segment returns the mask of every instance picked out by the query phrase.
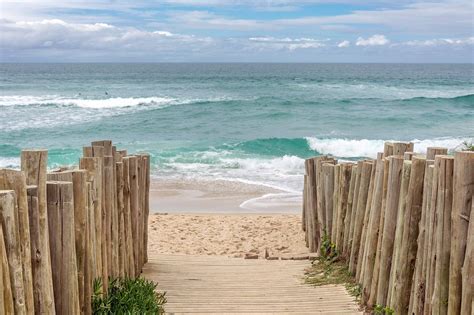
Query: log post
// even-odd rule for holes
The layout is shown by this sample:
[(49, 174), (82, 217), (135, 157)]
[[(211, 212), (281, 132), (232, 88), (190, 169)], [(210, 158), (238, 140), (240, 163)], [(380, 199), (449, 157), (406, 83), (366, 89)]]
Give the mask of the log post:
[(461, 306), (462, 286), (462, 266), (464, 261), (466, 248), (468, 227), (473, 200), (474, 190), (474, 152), (465, 152), (456, 152), (454, 156), (455, 160), (454, 169), (454, 190), (452, 212), (452, 231), (451, 248), (449, 292), (448, 314), (459, 314)]
[(27, 314), (25, 298), (24, 282), (23, 277), (22, 259), (20, 247), (20, 236), (18, 220), (18, 216), (15, 191), (11, 190), (0, 190), (0, 219), (3, 231), (10, 274), (9, 275), (9, 280), (11, 284), (11, 290), (13, 298), (14, 314)]
[(333, 204), (334, 182), (334, 171), (335, 165), (328, 163), (324, 163), (322, 166), (322, 187), (324, 195), (325, 204), (323, 206), (323, 210), (325, 213), (325, 230), (327, 237), (331, 240), (333, 220)]
[(474, 218), (474, 203), (472, 203), (471, 210), (466, 247), (465, 258), (462, 269), (462, 286), (461, 309), (461, 314), (470, 314), (474, 311), (473, 304), (473, 291), (474, 283), (472, 275), (474, 275)]
[(414, 150), (414, 144), (410, 142), (394, 142), (393, 145), (393, 155), (397, 156), (401, 156), (403, 157), (405, 152), (413, 152)]
[(383, 181), (384, 173), (384, 160), (381, 158), (376, 160), (374, 181), (373, 188), (373, 195), (370, 207), (371, 207), (369, 220), (366, 235), (364, 258), (365, 256), (364, 265), (364, 275), (362, 283), (362, 302), (367, 304), (370, 293), (370, 287), (372, 280), (376, 255), (377, 245), (379, 230), (380, 218), (382, 210)]
[(97, 270), (97, 246), (95, 228), (96, 230), (95, 219), (95, 193), (94, 182), (87, 181), (87, 206), (86, 210), (87, 216), (87, 231), (85, 263), (87, 267), (84, 272), (84, 314), (92, 314), (92, 305), (93, 285), (94, 279), (96, 279), (98, 275)]
[(411, 170), (412, 162), (405, 160), (403, 164), (403, 168), (402, 175), (399, 200), (398, 209), (396, 220), (396, 227), (392, 258), (392, 263), (390, 271), (390, 277), (388, 289), (387, 301), (387, 305), (394, 309), (392, 302), (394, 292), (394, 288), (396, 280), (396, 273), (399, 269), (404, 225), (403, 223), (405, 214), (409, 185)]
[(439, 147), (428, 147), (427, 150), (426, 159), (429, 160), (434, 160), (436, 155), (445, 155), (448, 153), (448, 149), (447, 148)]
[[(13, 314), (15, 310), (14, 309), (12, 290), (11, 286), (10, 277), (10, 268), (8, 263), (6, 247), (1, 216), (0, 213), (0, 311), (4, 314)], [(0, 192), (0, 212), (2, 208), (3, 210), (2, 192)], [(12, 196), (11, 199), (15, 199)]]
[(124, 157), (123, 160), (123, 175), (124, 187), (123, 192), (124, 214), (124, 225), (126, 240), (126, 274), (129, 278), (134, 276), (134, 264), (133, 241), (132, 225), (131, 208), (130, 181), (130, 177), (129, 173), (130, 167), (130, 157)]
[(404, 155), (403, 154), (405, 160), (412, 160), (413, 156), (415, 156), (415, 153), (413, 152), (405, 152)]
[(130, 200), (131, 222), (133, 238), (133, 246), (134, 268), (134, 276), (138, 276), (140, 274), (139, 257), (139, 231), (138, 227), (139, 219), (139, 196), (138, 189), (139, 191), (138, 180), (138, 165), (136, 156), (129, 157), (129, 161)]
[(357, 212), (358, 201), (360, 184), (363, 161), (358, 161), (357, 166), (357, 172), (354, 187), (351, 209), (351, 219), (349, 232), (348, 237), (348, 247), (347, 252), (348, 258), (352, 257), (352, 248), (354, 232)]
[(332, 195), (333, 203), (332, 213), (333, 215), (332, 219), (331, 236), (331, 242), (335, 244), (336, 244), (336, 239), (338, 232), (338, 227), (337, 222), (338, 224), (339, 209), (338, 204), (339, 206), (340, 188), (340, 176), (342, 165), (338, 164), (334, 166), (334, 170), (333, 174), (334, 180), (333, 197)]
[(344, 241), (345, 224), (348, 199), (350, 187), (351, 177), (353, 165), (349, 163), (342, 164), (340, 178), (338, 206), (337, 228), (336, 241), (336, 248), (342, 252)]
[(0, 189), (14, 190), (16, 198), (16, 209), (18, 217), (17, 221), (19, 232), (19, 240), (20, 252), (22, 259), (22, 263), (24, 287), (24, 294), (26, 310), (29, 313), (34, 313), (33, 280), (31, 261), (30, 231), (29, 224), (27, 193), (27, 188), (25, 174), (21, 171), (6, 169), (0, 170)]
[(49, 314), (55, 311), (53, 290), (49, 235), (46, 194), (47, 166), (48, 150), (22, 150), (21, 155), (21, 169), (24, 173), (26, 177), (26, 184), (36, 186), (37, 207), (29, 208), (30, 226), (30, 232), (34, 289), (36, 293), (35, 302), (35, 312), (42, 314)]
[(383, 155), (384, 157), (388, 157), (393, 155), (393, 143), (389, 142), (385, 142), (384, 145), (384, 150)]
[(382, 241), (380, 267), (378, 279), (377, 298), (377, 304), (386, 305), (390, 273), (390, 269), (392, 264), (392, 259), (394, 240), (394, 236), (396, 228), (395, 224), (397, 216), (401, 182), (401, 178), (403, 167), (403, 157), (392, 156), (390, 157), (388, 185), (387, 191), (386, 204)]
[(116, 191), (117, 199), (117, 208), (119, 224), (118, 227), (118, 245), (119, 267), (119, 275), (124, 278), (125, 275), (125, 262), (126, 254), (125, 256), (126, 237), (124, 223), (125, 225), (124, 209), (123, 188), (124, 190), (123, 171), (123, 162), (118, 162), (115, 164), (116, 168), (116, 185), (117, 193)]
[(355, 190), (356, 180), (358, 172), (358, 166), (354, 165), (351, 170), (351, 179), (349, 185), (349, 190), (347, 198), (346, 217), (345, 215), (344, 224), (343, 248), (342, 251), (344, 256), (348, 258), (351, 249), (351, 245), (349, 240), (350, 236), (350, 231), (352, 216), (353, 198)]
[(95, 262), (94, 267), (95, 265), (94, 277), (103, 277), (102, 256), (102, 171), (102, 160), (98, 157), (85, 157), (80, 159), (79, 165), (80, 169), (86, 170), (87, 174), (87, 181), (91, 183), (91, 188), (92, 192), (90, 197), (92, 198), (92, 208), (89, 208), (89, 216), (94, 218), (89, 219), (90, 222), (94, 221), (94, 225), (91, 229), (91, 238), (94, 243), (95, 253), (94, 258)]
[(432, 160), (426, 160), (424, 181), (423, 182), (423, 187), (422, 210), (419, 228), (419, 232), (417, 242), (417, 247), (416, 260), (410, 299), (409, 314), (423, 314), (424, 305), (425, 271), (425, 267), (427, 248), (426, 243), (427, 245), (427, 214), (429, 211), (431, 196), (431, 189), (433, 173), (434, 168), (428, 166), (433, 165), (434, 161)]
[(432, 307), (433, 314), (447, 314), (447, 305), (449, 290), (449, 272), (450, 250), (451, 228), (451, 214), (453, 199), (453, 178), (454, 158), (450, 156), (441, 156), (438, 177), (438, 189), (436, 205), (436, 219), (437, 223), (435, 233), (434, 231), (436, 257), (434, 279), (434, 283)]
[(417, 240), (419, 233), (419, 227), (422, 208), (424, 175), (426, 163), (426, 159), (419, 157), (413, 157), (411, 164), (411, 170), (408, 190), (406, 198), (403, 221), (402, 220), (403, 232), (400, 251), (395, 271), (395, 282), (392, 294), (392, 305), (396, 313), (403, 314), (408, 312), (413, 273), (415, 266), (417, 247)]
[(105, 200), (105, 221), (106, 233), (107, 253), (108, 275), (113, 277), (117, 277), (118, 267), (118, 216), (116, 215), (115, 200), (114, 167), (114, 161), (112, 156), (104, 156), (104, 178), (105, 194), (103, 197)]
[(307, 201), (307, 183), (308, 175), (304, 174), (304, 179), (302, 197), (302, 229), (305, 233), (305, 239), (307, 248), (308, 246), (308, 239), (306, 231), (306, 221)]
[(53, 273), (53, 281), (56, 313), (61, 314), (78, 314), (80, 313), (75, 246), (73, 184), (70, 182), (49, 181), (47, 184), (47, 202), (49, 226), (50, 240), (51, 258)]
[(363, 221), (364, 219), (367, 200), (369, 188), (372, 169), (372, 162), (363, 162), (362, 164), (360, 176), (359, 185), (357, 192), (358, 194), (356, 211), (352, 213), (355, 214), (353, 223), (354, 227), (354, 233), (352, 237), (352, 241), (350, 258), (349, 265), (349, 270), (354, 276), (356, 273), (357, 265), (359, 262), (359, 253), (361, 238)]

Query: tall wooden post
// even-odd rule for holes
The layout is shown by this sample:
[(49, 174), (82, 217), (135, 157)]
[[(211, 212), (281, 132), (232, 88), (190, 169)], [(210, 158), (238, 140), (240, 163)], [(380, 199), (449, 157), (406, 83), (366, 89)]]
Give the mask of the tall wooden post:
[(461, 307), (462, 285), (462, 266), (464, 261), (467, 241), (468, 226), (473, 202), (474, 188), (474, 152), (468, 152), (456, 152), (454, 156), (455, 160), (454, 165), (454, 190), (452, 212), (452, 231), (451, 248), (449, 292), (448, 311), (449, 314), (459, 314)]
[[(3, 229), (2, 220), (0, 214), (0, 311), (4, 314), (14, 314), (14, 307), (12, 291), (10, 279), (10, 269), (7, 257), (6, 244)], [(0, 192), (0, 211), (3, 212), (4, 202), (2, 198), (2, 192)], [(14, 200), (13, 195), (10, 199)]]
[(130, 201), (131, 217), (133, 241), (134, 265), (134, 276), (138, 276), (141, 272), (139, 264), (139, 231), (138, 227), (139, 219), (139, 207), (140, 205), (139, 200), (139, 196), (138, 189), (139, 191), (138, 180), (138, 169), (137, 156), (129, 157), (129, 167), (130, 189)]
[(17, 212), (18, 218), (17, 222), (19, 230), (19, 240), (20, 252), (22, 259), (23, 278), (26, 310), (29, 313), (34, 313), (33, 279), (31, 263), (31, 257), (30, 234), (28, 210), (27, 191), (26, 179), (23, 172), (9, 169), (2, 169), (0, 172), (0, 189), (15, 190)]
[(79, 297), (79, 293), (77, 277), (76, 253), (75, 249), (74, 214), (73, 186), (71, 182), (51, 181), (47, 183), (47, 200), (50, 240), (51, 258), (53, 273), (53, 281), (55, 301), (56, 313), (61, 314), (80, 314)]
[(130, 157), (124, 157), (123, 160), (123, 175), (124, 187), (123, 192), (124, 214), (124, 225), (126, 240), (126, 259), (125, 263), (126, 267), (126, 275), (129, 277), (133, 277), (135, 272), (134, 265), (133, 240), (131, 211), (130, 178), (129, 172), (130, 168)]
[(347, 202), (346, 213), (344, 221), (344, 226), (343, 247), (342, 252), (345, 257), (349, 257), (350, 252), (351, 248), (350, 237), (350, 230), (352, 219), (353, 197), (355, 190), (356, 180), (358, 172), (358, 165), (353, 165), (351, 172), (351, 179), (349, 185), (349, 190), (347, 198)]
[(126, 240), (125, 227), (124, 204), (123, 191), (124, 187), (123, 172), (123, 162), (116, 162), (116, 187), (117, 191), (116, 193), (117, 197), (117, 201), (118, 223), (118, 246), (119, 268), (119, 275), (123, 278), (125, 275), (125, 265), (126, 253), (125, 255), (126, 247)]

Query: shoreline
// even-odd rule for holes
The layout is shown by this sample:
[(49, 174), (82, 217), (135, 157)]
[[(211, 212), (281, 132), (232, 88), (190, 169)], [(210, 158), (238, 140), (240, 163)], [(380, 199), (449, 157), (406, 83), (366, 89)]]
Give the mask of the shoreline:
[(184, 213), (193, 214), (299, 214), (301, 210), (301, 194), (289, 192), (261, 185), (245, 183), (243, 182), (219, 179), (215, 180), (189, 179), (152, 179), (150, 191), (150, 208), (152, 214), (161, 213), (184, 214)]

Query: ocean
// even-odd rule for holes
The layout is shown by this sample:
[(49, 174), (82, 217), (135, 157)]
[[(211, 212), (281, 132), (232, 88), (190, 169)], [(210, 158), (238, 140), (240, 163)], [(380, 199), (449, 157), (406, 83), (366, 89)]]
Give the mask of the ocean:
[(384, 140), (415, 141), (415, 151), (423, 152), (428, 146), (443, 146), (453, 150), (474, 137), (474, 64), (188, 64), (177, 64), (0, 64), (0, 167), (18, 167), (21, 148), (39, 147), (49, 149), (49, 167), (77, 164), (83, 146), (89, 144), (91, 140), (110, 139), (130, 152), (147, 151), (152, 155), (153, 177), (164, 179), (222, 179), (268, 186), (283, 190), (282, 198), (299, 198), (302, 189), (305, 157), (328, 153), (346, 161), (375, 156), (382, 149)]

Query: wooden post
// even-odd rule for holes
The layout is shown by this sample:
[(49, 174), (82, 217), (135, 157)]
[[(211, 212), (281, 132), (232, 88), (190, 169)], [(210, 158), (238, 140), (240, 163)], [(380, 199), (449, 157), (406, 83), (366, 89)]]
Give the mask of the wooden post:
[(392, 308), (394, 308), (392, 301), (394, 290), (393, 288), (395, 284), (396, 280), (396, 273), (399, 268), (403, 234), (404, 226), (404, 219), (406, 207), (410, 177), (411, 171), (411, 161), (405, 160), (403, 164), (402, 178), (401, 181), (400, 194), (398, 206), (398, 209), (395, 226), (396, 225), (395, 237), (394, 241), (392, 259), (392, 263), (390, 271), (390, 277), (388, 289), (387, 300), (386, 304)]
[(350, 227), (348, 237), (348, 247), (347, 252), (348, 258), (352, 257), (352, 250), (354, 231), (357, 213), (357, 210), (359, 193), (361, 174), (362, 169), (363, 161), (358, 161), (357, 166), (357, 172), (355, 181), (354, 185), (354, 189), (352, 201), (351, 218)]
[(343, 246), (343, 255), (348, 258), (351, 248), (351, 244), (349, 240), (350, 236), (350, 229), (352, 217), (353, 197), (355, 190), (356, 180), (358, 172), (358, 166), (354, 165), (351, 170), (351, 178), (349, 186), (349, 191), (347, 199), (346, 215), (344, 221), (344, 234), (343, 241), (344, 239)]
[(139, 196), (138, 189), (139, 191), (138, 180), (138, 173), (137, 156), (129, 157), (130, 198), (131, 220), (132, 232), (133, 236), (134, 270), (134, 276), (138, 276), (140, 274), (139, 257), (139, 231), (138, 227), (139, 219)]
[(427, 249), (425, 273), (426, 273), (424, 311), (430, 314), (432, 313), (432, 301), (434, 286), (435, 267), (436, 257), (436, 241), (435, 232), (437, 227), (436, 212), (436, 205), (438, 190), (439, 170), (441, 163), (441, 156), (437, 155), (435, 159), (431, 189), (430, 208), (427, 214), (428, 235), (427, 242)]
[[(323, 172), (323, 163), (333, 163), (334, 165), (334, 160), (326, 157), (315, 159), (314, 163), (315, 181), (316, 194), (317, 214), (316, 216), (317, 220), (317, 226), (319, 226), (319, 233), (320, 237), (327, 233), (327, 229), (326, 224), (327, 221), (325, 208), (326, 204), (323, 180), (324, 177)], [(319, 249), (319, 240), (317, 243)]]
[(102, 254), (102, 181), (102, 160), (98, 157), (86, 157), (80, 159), (79, 165), (80, 169), (83, 169), (87, 171), (87, 181), (92, 184), (91, 188), (93, 192), (92, 199), (93, 204), (89, 211), (89, 214), (92, 218), (88, 221), (94, 221), (94, 226), (91, 230), (91, 237), (96, 244), (92, 246), (95, 248), (95, 253), (94, 257), (95, 261), (95, 270), (93, 274), (97, 277), (103, 277)]
[(307, 185), (308, 175), (304, 174), (304, 180), (302, 196), (302, 229), (305, 233), (306, 246), (308, 246), (308, 240), (306, 231), (306, 221), (307, 201)]
[(451, 228), (451, 214), (453, 199), (453, 176), (454, 158), (450, 156), (441, 156), (438, 177), (438, 189), (436, 205), (436, 217), (437, 223), (434, 235), (436, 247), (436, 257), (434, 279), (432, 310), (434, 314), (447, 314), (447, 305), (449, 289), (449, 272), (450, 250)]
[(117, 206), (119, 223), (118, 230), (118, 245), (119, 267), (119, 275), (123, 278), (125, 275), (125, 263), (126, 256), (125, 252), (126, 248), (126, 239), (125, 228), (124, 205), (123, 192), (124, 188), (123, 173), (123, 162), (116, 162), (116, 185), (117, 193), (116, 191), (117, 199)]
[(363, 303), (367, 303), (370, 295), (370, 288), (372, 280), (376, 255), (377, 245), (382, 204), (384, 169), (384, 160), (381, 158), (376, 160), (375, 171), (375, 175), (373, 187), (373, 195), (371, 205), (370, 215), (366, 235), (364, 258), (365, 256), (364, 265), (364, 275), (362, 283), (362, 299)]
[(465, 258), (462, 269), (462, 286), (461, 309), (461, 314), (470, 314), (474, 311), (473, 298), (474, 281), (473, 280), (472, 275), (474, 275), (474, 209), (474, 203), (472, 203), (471, 210), (466, 247)]
[(448, 149), (447, 148), (439, 147), (428, 147), (427, 150), (426, 160), (434, 160), (436, 155), (446, 155), (448, 151)]
[(392, 257), (394, 241), (394, 236), (396, 227), (395, 224), (397, 216), (401, 182), (401, 177), (403, 166), (403, 157), (392, 156), (390, 158), (388, 183), (385, 214), (382, 241), (380, 265), (378, 280), (377, 297), (377, 304), (386, 305), (387, 298), (391, 264), (392, 264)]
[(461, 307), (462, 285), (462, 267), (465, 256), (468, 227), (473, 200), (474, 190), (474, 152), (456, 152), (454, 156), (455, 160), (454, 169), (454, 190), (452, 212), (452, 231), (451, 248), (449, 292), (448, 314), (459, 314)]
[[(0, 312), (4, 314), (13, 314), (15, 310), (14, 309), (13, 298), (10, 277), (10, 268), (8, 262), (7, 256), (6, 245), (4, 235), (2, 222), (3, 220), (1, 219), (2, 215), (0, 213)], [(3, 212), (3, 201), (2, 192), (0, 192), (0, 212)], [(15, 199), (12, 195), (11, 200)]]
[(371, 307), (375, 305), (377, 296), (380, 268), (381, 264), (382, 250), (383, 228), (384, 228), (385, 220), (387, 198), (389, 173), (390, 167), (390, 161), (387, 157), (383, 159), (384, 165), (383, 183), (382, 196), (382, 201), (380, 219), (378, 228), (377, 245), (373, 270), (372, 280), (370, 286), (370, 292), (369, 297), (367, 301), (367, 306)]
[(88, 211), (87, 170), (69, 170), (63, 172), (49, 173), (47, 176), (49, 181), (58, 181), (71, 182), (73, 189), (73, 198), (74, 202), (73, 206), (74, 222), (75, 248), (77, 275), (77, 279), (79, 296), (79, 302), (81, 313), (84, 313), (86, 308), (84, 287), (85, 279), (84, 275), (89, 273), (88, 269), (93, 267), (86, 264), (86, 259), (87, 255), (86, 251), (90, 250), (90, 246), (87, 242), (88, 236), (87, 232), (89, 228), (87, 224), (88, 222), (87, 209)]
[(32, 266), (35, 295), (35, 312), (41, 314), (49, 314), (55, 311), (52, 277), (49, 234), (46, 195), (47, 160), (48, 154), (48, 150), (22, 150), (21, 155), (21, 169), (24, 173), (26, 177), (26, 184), (36, 186), (36, 197), (37, 206), (29, 209), (31, 247), (32, 259)]
[(397, 156), (401, 156), (403, 157), (405, 152), (413, 152), (414, 148), (414, 144), (410, 142), (394, 142), (393, 145), (393, 155)]
[(74, 215), (73, 185), (71, 182), (47, 181), (47, 199), (50, 241), (52, 269), (54, 270), (53, 275), (53, 281), (55, 301), (56, 313), (61, 314), (80, 314), (78, 285), (77, 278), (76, 254), (75, 250)]
[(144, 220), (145, 224), (144, 233), (144, 263), (148, 262), (148, 230), (149, 224), (148, 224), (150, 209), (150, 205), (149, 201), (150, 199), (151, 175), (151, 156), (148, 154), (143, 154), (144, 158), (145, 170), (145, 187), (144, 185), (145, 193), (145, 199), (144, 203), (145, 211), (145, 216)]
[(411, 287), (416, 258), (417, 248), (417, 240), (419, 233), (419, 228), (423, 197), (423, 185), (426, 160), (420, 157), (413, 157), (411, 164), (411, 170), (408, 190), (406, 198), (403, 221), (402, 220), (403, 232), (398, 261), (395, 268), (395, 283), (392, 294), (392, 306), (396, 313), (403, 314), (407, 313), (409, 305)]
[(112, 156), (104, 156), (104, 177), (105, 195), (103, 196), (105, 200), (105, 209), (106, 215), (105, 220), (107, 251), (107, 256), (108, 272), (109, 276), (116, 277), (118, 270), (118, 217), (115, 210), (115, 190), (114, 177), (114, 161)]
[(124, 225), (126, 240), (126, 274), (129, 278), (134, 276), (134, 261), (133, 244), (132, 221), (130, 204), (131, 198), (130, 193), (130, 177), (129, 173), (130, 167), (130, 157), (124, 157), (123, 160), (123, 173), (124, 187), (123, 191), (124, 213)]
[[(367, 235), (366, 235), (368, 227), (371, 209), (371, 205), (373, 196), (375, 177), (376, 165), (371, 161), (372, 165), (368, 192), (367, 199), (364, 211), (364, 216), (362, 228), (361, 239), (359, 248), (357, 268), (356, 271), (356, 279), (358, 283), (362, 283), (362, 278), (365, 272), (363, 269), (365, 262), (365, 254), (364, 256), (365, 248), (365, 244)], [(377, 159), (381, 159), (384, 153), (379, 153)]]
[(413, 152), (405, 152), (404, 155), (403, 154), (405, 160), (412, 160), (413, 156), (415, 156), (415, 153)]
[(20, 236), (18, 220), (18, 214), (16, 210), (17, 205), (15, 191), (11, 190), (0, 190), (0, 218), (3, 231), (10, 274), (9, 276), (9, 280), (11, 284), (11, 290), (13, 298), (15, 314), (27, 314), (25, 298), (24, 282), (23, 277), (22, 259), (20, 247)]
[(367, 200), (371, 174), (372, 168), (372, 162), (362, 162), (358, 191), (357, 189), (358, 194), (356, 211), (352, 213), (355, 214), (353, 223), (354, 227), (354, 233), (352, 237), (352, 241), (350, 258), (349, 265), (349, 270), (354, 276), (356, 273), (356, 269), (359, 262), (359, 253), (361, 238), (363, 221), (364, 219)]
[(383, 153), (384, 157), (388, 157), (393, 155), (393, 143), (389, 142), (385, 142), (384, 145), (384, 151)]
[(27, 189), (25, 174), (20, 171), (4, 169), (0, 171), (0, 189), (15, 190), (17, 212), (18, 218), (17, 222), (19, 231), (19, 240), (20, 252), (22, 259), (23, 276), (26, 311), (29, 313), (34, 313), (33, 281), (31, 262), (30, 232), (28, 212)]
[(334, 171), (335, 165), (328, 163), (324, 163), (322, 166), (322, 187), (324, 195), (325, 204), (323, 206), (323, 210), (325, 213), (325, 228), (326, 234), (331, 241), (333, 218), (333, 203), (334, 181)]
[[(94, 279), (96, 279), (98, 275), (97, 271), (97, 246), (95, 228), (96, 230), (95, 217), (95, 190), (93, 181), (87, 181), (87, 206), (86, 210), (87, 218), (87, 230), (85, 263), (87, 267), (84, 271), (84, 314), (92, 314), (92, 304), (93, 285)], [(88, 171), (86, 176), (89, 176)]]
[(345, 223), (347, 206), (350, 187), (351, 177), (353, 165), (349, 163), (342, 164), (340, 176), (340, 181), (338, 195), (339, 195), (338, 204), (337, 230), (336, 239), (336, 247), (340, 251), (342, 251), (344, 242)]
[(336, 240), (338, 232), (338, 227), (337, 222), (338, 224), (339, 209), (338, 204), (339, 206), (340, 188), (340, 176), (342, 165), (338, 164), (334, 166), (334, 170), (333, 174), (334, 180), (333, 197), (332, 195), (333, 203), (332, 213), (333, 215), (332, 219), (331, 236), (331, 242), (335, 244), (336, 244)]
[(424, 305), (425, 287), (425, 267), (427, 251), (427, 232), (427, 215), (430, 208), (431, 192), (431, 188), (434, 168), (428, 166), (433, 165), (434, 161), (432, 160), (426, 160), (424, 181), (423, 182), (423, 189), (422, 210), (419, 228), (419, 232), (417, 242), (417, 248), (415, 268), (411, 293), (409, 309), (409, 314), (423, 314)]

